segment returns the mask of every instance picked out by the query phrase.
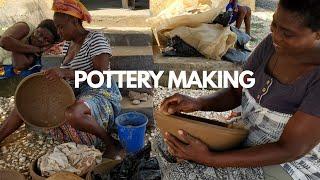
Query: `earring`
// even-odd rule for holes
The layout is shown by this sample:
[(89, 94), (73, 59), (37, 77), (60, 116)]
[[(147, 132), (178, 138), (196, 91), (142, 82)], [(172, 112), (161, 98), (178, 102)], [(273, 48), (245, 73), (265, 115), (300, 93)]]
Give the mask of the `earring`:
[(320, 31), (318, 34), (317, 32), (316, 39), (319, 40), (320, 40)]

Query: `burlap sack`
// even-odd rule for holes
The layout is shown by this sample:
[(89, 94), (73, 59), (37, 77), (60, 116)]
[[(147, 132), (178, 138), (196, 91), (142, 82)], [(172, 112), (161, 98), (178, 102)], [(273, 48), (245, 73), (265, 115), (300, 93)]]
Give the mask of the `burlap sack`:
[(206, 23), (210, 22), (222, 11), (223, 11), (229, 0), (165, 0), (157, 4), (158, 8), (153, 7), (153, 11), (155, 11), (157, 15), (148, 19), (147, 20), (151, 27), (158, 32), (160, 31), (173, 29), (177, 27), (183, 26), (187, 26), (191, 27), (193, 26), (197, 26), (202, 23)]
[(236, 34), (231, 31), (229, 27), (224, 27), (218, 24), (203, 24), (197, 27), (189, 27), (185, 26), (179, 27), (171, 31), (165, 33), (164, 35), (171, 38), (175, 36), (178, 36), (187, 43), (195, 48), (202, 54), (208, 58), (216, 60), (221, 60), (221, 58), (227, 51), (231, 47), (233, 47), (237, 39)]

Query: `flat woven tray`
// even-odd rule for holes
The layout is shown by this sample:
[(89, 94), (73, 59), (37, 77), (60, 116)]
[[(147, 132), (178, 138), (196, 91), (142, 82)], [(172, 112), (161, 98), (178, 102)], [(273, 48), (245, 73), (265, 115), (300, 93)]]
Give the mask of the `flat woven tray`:
[(63, 124), (65, 120), (64, 116), (66, 108), (73, 104), (75, 101), (75, 96), (71, 87), (65, 80), (50, 81), (46, 79), (43, 73), (37, 73), (27, 77), (20, 82), (15, 93), (15, 101), (16, 107), (21, 118), (28, 124), (32, 126), (43, 128), (52, 128), (57, 127)]

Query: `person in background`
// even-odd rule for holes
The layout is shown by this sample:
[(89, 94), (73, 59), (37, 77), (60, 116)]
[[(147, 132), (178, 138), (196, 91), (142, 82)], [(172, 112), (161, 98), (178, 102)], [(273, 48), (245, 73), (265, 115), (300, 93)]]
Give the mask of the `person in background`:
[(248, 35), (250, 35), (251, 25), (251, 9), (247, 6), (242, 6), (238, 4), (238, 0), (230, 0), (229, 4), (226, 7), (226, 11), (232, 11), (232, 17), (229, 23), (230, 24), (236, 22), (236, 26), (239, 30), (241, 26), (243, 21), (244, 21), (245, 25), (245, 30)]
[[(121, 99), (121, 94), (116, 84), (113, 80), (111, 89), (107, 87), (107, 81), (99, 88), (92, 88), (85, 82), (81, 83), (79, 88), (74, 88), (75, 71), (79, 70), (89, 73), (94, 70), (101, 71), (110, 70), (110, 66), (111, 48), (109, 42), (101, 32), (91, 31), (86, 30), (82, 25), (83, 21), (91, 22), (91, 16), (83, 4), (77, 0), (54, 0), (52, 9), (54, 12), (54, 22), (60, 36), (65, 42), (63, 48), (64, 59), (61, 66), (45, 70), (44, 74), (49, 81), (54, 81), (58, 79), (65, 79), (74, 90), (77, 101), (65, 110), (65, 115), (66, 123), (54, 129), (50, 129), (49, 133), (54, 140), (61, 142), (73, 142), (80, 144), (99, 146), (103, 142), (106, 146), (105, 156), (109, 158), (116, 158), (121, 150), (116, 141), (111, 137), (109, 130), (114, 126), (115, 117), (120, 113), (121, 107), (120, 103)], [(0, 130), (0, 142), (5, 138), (11, 134), (23, 124), (23, 120), (19, 117), (16, 109), (15, 109), (3, 123)], [(93, 78), (93, 81), (97, 83), (97, 79)]]
[(27, 22), (20, 22), (16, 23), (7, 29), (0, 37), (0, 59), (1, 65), (12, 65), (15, 70), (21, 71), (31, 67), (35, 65), (40, 64), (40, 54), (52, 46), (52, 45), (60, 40), (60, 36), (58, 35), (57, 30), (52, 19), (46, 19), (39, 24), (37, 28), (35, 28)]
[[(254, 86), (249, 89), (243, 87), (223, 89), (209, 96), (194, 98), (179, 94), (166, 98), (159, 109), (166, 114), (173, 114), (177, 112), (212, 111), (221, 112), (230, 110), (241, 105), (241, 121), (249, 133), (247, 138), (241, 147), (235, 149), (222, 152), (210, 150), (206, 144), (182, 130), (178, 131), (180, 137), (185, 143), (169, 133), (165, 133), (164, 140), (168, 147), (168, 151), (174, 156), (185, 161), (178, 163), (171, 163), (159, 152), (158, 158), (164, 179), (221, 179), (226, 180), (230, 179), (257, 180), (316, 180), (320, 179), (320, 93), (320, 0), (280, 0), (271, 25), (271, 32), (257, 47), (252, 53), (242, 69), (254, 72), (253, 76), (256, 80)], [(161, 137), (156, 141), (163, 145)], [(245, 77), (243, 81), (248, 82), (250, 77)]]

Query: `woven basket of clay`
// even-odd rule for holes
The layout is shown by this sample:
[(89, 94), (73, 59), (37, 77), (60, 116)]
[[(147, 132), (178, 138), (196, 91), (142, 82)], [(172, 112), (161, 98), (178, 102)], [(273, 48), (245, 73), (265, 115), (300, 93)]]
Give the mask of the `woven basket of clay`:
[(63, 124), (65, 120), (64, 116), (66, 108), (73, 104), (75, 101), (75, 96), (71, 87), (66, 81), (62, 79), (53, 81), (49, 81), (42, 73), (36, 73), (23, 79), (18, 86), (15, 93), (15, 103), (19, 116), (29, 125), (41, 128), (52, 128), (57, 127)]
[(210, 149), (218, 151), (226, 150), (234, 148), (240, 145), (244, 141), (248, 134), (248, 132), (246, 129), (233, 126), (233, 128), (227, 124), (218, 121), (201, 118), (184, 114), (168, 115), (163, 114), (159, 111), (155, 111), (155, 119), (158, 127), (163, 135), (167, 132), (173, 135), (182, 141), (183, 141), (178, 134), (178, 130), (183, 130), (187, 132), (194, 137), (197, 138), (209, 146)]
[(25, 180), (25, 177), (23, 175), (16, 171), (7, 169), (2, 169), (4, 170), (0, 170), (0, 180)]

